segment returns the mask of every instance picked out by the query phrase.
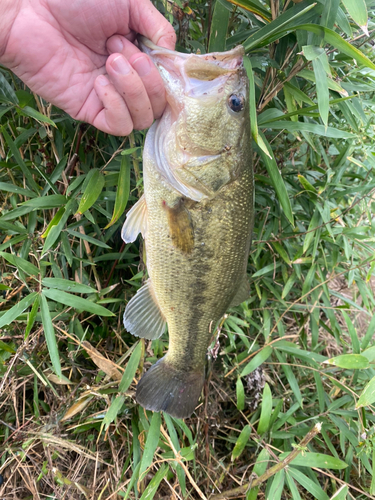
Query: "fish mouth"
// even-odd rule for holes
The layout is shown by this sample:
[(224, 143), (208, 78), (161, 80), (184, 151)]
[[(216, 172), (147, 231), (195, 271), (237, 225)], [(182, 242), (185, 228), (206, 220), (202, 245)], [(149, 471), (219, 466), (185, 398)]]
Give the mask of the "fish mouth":
[(149, 54), (151, 50), (153, 55), (161, 55), (173, 57), (178, 57), (186, 60), (194, 56), (206, 61), (209, 61), (215, 64), (230, 62), (236, 59), (242, 59), (245, 53), (243, 45), (239, 45), (229, 51), (223, 52), (214, 52), (206, 54), (195, 54), (179, 52), (155, 45), (152, 41), (141, 35), (139, 35), (137, 39), (141, 50)]
[(147, 38), (139, 35), (138, 44), (142, 51), (148, 54), (158, 67), (165, 67), (170, 73), (183, 76), (185, 80), (190, 79), (199, 80), (202, 82), (209, 82), (223, 76), (228, 77), (229, 74), (237, 72), (243, 65), (244, 48), (240, 45), (231, 50), (224, 52), (214, 52), (206, 54), (201, 54), (183, 53), (157, 46)]

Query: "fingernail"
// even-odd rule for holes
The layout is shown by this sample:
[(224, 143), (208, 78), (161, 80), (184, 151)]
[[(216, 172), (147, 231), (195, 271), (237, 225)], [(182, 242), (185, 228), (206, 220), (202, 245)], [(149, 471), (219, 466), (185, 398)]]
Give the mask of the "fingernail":
[(110, 39), (107, 46), (108, 50), (112, 53), (122, 53), (124, 46), (120, 38), (116, 37), (111, 39)]
[(141, 56), (134, 61), (132, 61), (132, 65), (137, 72), (140, 77), (142, 77), (146, 76), (150, 73), (153, 66), (151, 62), (148, 58), (147, 56)]
[(125, 75), (130, 73), (132, 69), (132, 67), (128, 62), (123, 56), (117, 56), (111, 63), (111, 65), (114, 71), (122, 75)]
[(101, 75), (97, 77), (97, 83), (102, 86), (107, 86), (109, 84), (109, 80), (103, 75)]

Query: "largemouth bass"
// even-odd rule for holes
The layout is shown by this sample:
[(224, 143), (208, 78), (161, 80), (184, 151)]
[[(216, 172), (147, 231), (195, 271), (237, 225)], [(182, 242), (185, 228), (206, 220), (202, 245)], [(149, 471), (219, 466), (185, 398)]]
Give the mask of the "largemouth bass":
[(253, 178), (248, 95), (248, 80), (243, 65), (243, 48), (239, 47), (227, 52), (201, 55), (185, 54), (158, 47), (145, 39), (141, 39), (142, 50), (148, 53), (158, 68), (164, 80), (168, 104), (162, 118), (154, 123), (147, 134), (143, 157), (144, 195), (128, 213), (122, 232), (123, 241), (132, 243), (141, 232), (145, 240), (149, 280), (128, 303), (124, 315), (124, 326), (131, 334), (148, 339), (157, 339), (164, 331), (167, 322), (169, 335), (169, 349), (166, 355), (149, 369), (137, 385), (136, 399), (144, 408), (155, 411), (164, 411), (175, 417), (182, 418), (190, 416), (196, 406), (203, 386), (206, 353), (218, 322), (228, 308), (239, 304), (248, 298), (249, 288), (246, 272), (253, 221)]

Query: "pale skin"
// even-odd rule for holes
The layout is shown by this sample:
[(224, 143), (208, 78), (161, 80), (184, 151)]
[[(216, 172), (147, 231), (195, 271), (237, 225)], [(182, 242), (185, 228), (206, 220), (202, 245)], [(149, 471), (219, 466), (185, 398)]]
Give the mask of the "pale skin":
[(173, 49), (175, 44), (175, 34), (173, 28), (148, 0), (0, 0), (0, 64), (10, 69), (37, 94), (65, 111), (75, 119), (84, 121), (105, 132), (115, 135), (127, 135), (134, 129), (143, 129), (149, 127), (153, 121), (161, 116), (166, 103), (164, 86), (158, 71), (147, 55), (140, 52), (136, 45), (136, 35), (140, 33), (162, 47)]

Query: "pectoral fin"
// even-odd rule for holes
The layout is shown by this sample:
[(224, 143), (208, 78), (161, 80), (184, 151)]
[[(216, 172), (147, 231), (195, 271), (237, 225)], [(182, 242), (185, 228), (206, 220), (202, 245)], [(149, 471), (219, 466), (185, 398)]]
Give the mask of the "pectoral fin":
[(124, 315), (124, 327), (132, 334), (136, 336), (148, 339), (156, 339), (162, 335), (166, 326), (166, 322), (164, 317), (160, 310), (150, 279), (137, 292), (135, 296), (130, 300), (126, 307)]
[(124, 242), (129, 243), (135, 241), (135, 240), (140, 232), (144, 238), (146, 233), (147, 227), (147, 208), (144, 194), (142, 196), (127, 214), (126, 219), (121, 232), (121, 236)]
[(245, 274), (242, 279), (239, 285), (238, 289), (229, 306), (229, 308), (238, 306), (239, 305), (246, 300), (249, 299), (250, 293), (250, 287), (247, 275)]
[(183, 252), (189, 254), (191, 253), (194, 247), (194, 233), (190, 213), (184, 204), (184, 200), (181, 198), (175, 206), (171, 207), (165, 206), (167, 212), (170, 234), (173, 244)]

